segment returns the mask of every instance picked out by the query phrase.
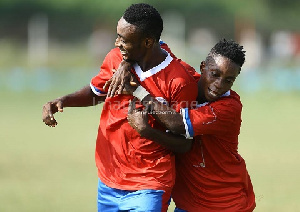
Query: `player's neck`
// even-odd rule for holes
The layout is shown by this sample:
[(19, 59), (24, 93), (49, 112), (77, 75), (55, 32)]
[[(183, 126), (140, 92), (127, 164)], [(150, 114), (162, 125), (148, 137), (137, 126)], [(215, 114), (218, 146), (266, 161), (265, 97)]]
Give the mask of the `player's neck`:
[(199, 96), (198, 94), (197, 101), (198, 104), (204, 104), (202, 103), (208, 102), (205, 97)]
[(138, 62), (138, 64), (141, 68), (143, 72), (145, 72), (156, 66), (157, 66), (163, 62), (166, 58), (168, 54), (166, 54), (168, 53), (159, 47), (161, 46), (156, 46), (150, 50), (149, 51), (144, 58), (143, 61)]

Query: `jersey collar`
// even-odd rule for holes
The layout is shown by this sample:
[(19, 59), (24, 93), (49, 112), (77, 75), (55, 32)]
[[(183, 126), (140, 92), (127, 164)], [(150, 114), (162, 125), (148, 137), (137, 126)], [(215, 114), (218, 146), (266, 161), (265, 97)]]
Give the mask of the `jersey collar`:
[(169, 53), (167, 51), (167, 56), (163, 62), (156, 66), (150, 69), (145, 72), (143, 72), (140, 66), (136, 63), (133, 66), (138, 77), (139, 77), (140, 81), (144, 81), (146, 78), (150, 77), (164, 69), (170, 64), (173, 59)]
[[(197, 108), (207, 105), (209, 102), (203, 102), (205, 103), (197, 104), (196, 107)], [(230, 90), (227, 91), (227, 92), (223, 94), (220, 98), (223, 97), (230, 96)]]

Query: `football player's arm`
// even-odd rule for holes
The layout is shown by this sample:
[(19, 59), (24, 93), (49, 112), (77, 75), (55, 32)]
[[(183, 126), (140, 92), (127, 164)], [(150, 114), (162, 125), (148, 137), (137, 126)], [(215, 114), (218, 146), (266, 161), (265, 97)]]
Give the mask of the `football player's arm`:
[(148, 124), (148, 107), (143, 110), (139, 110), (135, 109), (135, 102), (134, 100), (130, 102), (128, 110), (128, 114), (127, 118), (129, 123), (140, 135), (158, 143), (163, 146), (172, 151), (178, 153), (183, 153), (188, 152), (191, 148), (192, 144), (192, 140), (190, 139), (185, 139), (185, 137), (178, 135), (161, 131), (153, 128)]
[[(131, 72), (131, 64), (125, 61), (122, 61), (116, 72), (109, 81), (108, 80), (104, 87), (108, 89), (108, 97), (113, 96), (122, 92), (136, 96), (147, 108), (150, 103), (152, 114), (159, 123), (164, 126), (172, 132), (176, 134), (185, 134), (185, 126), (183, 122), (183, 118), (181, 114), (177, 112), (182, 107), (188, 107), (188, 103), (196, 99), (197, 92), (190, 92), (198, 89), (196, 83), (192, 82), (182, 88), (178, 88), (174, 89), (173, 102), (173, 108), (166, 105), (158, 101), (153, 97), (141, 86), (135, 76)], [(178, 85), (182, 83), (180, 82), (176, 83), (173, 83)], [(180, 101), (184, 99), (186, 101)]]
[[(136, 79), (134, 75), (129, 71), (129, 66), (126, 66), (128, 69), (124, 71), (124, 65), (123, 68), (119, 68), (117, 72), (113, 75), (119, 75), (125, 72), (131, 76), (126, 78), (131, 80), (122, 81), (122, 84), (119, 84), (121, 80), (114, 80), (107, 86), (110, 91), (117, 91), (113, 87), (117, 88), (120, 86), (125, 89), (121, 92), (127, 92), (127, 94), (133, 95), (139, 99), (143, 105), (151, 110), (151, 113), (160, 124), (164, 126), (172, 132), (176, 134), (185, 134), (185, 126), (183, 122), (183, 116), (174, 109), (160, 102), (150, 95), (150, 93), (145, 90), (139, 83)], [(188, 94), (188, 89), (197, 89), (191, 84), (191, 88), (186, 87), (186, 91)], [(115, 92), (109, 94), (114, 96)], [(192, 96), (191, 99), (195, 99), (197, 98)]]
[(42, 119), (45, 124), (51, 127), (55, 127), (57, 125), (57, 121), (55, 120), (54, 115), (57, 112), (63, 112), (63, 108), (68, 107), (84, 107), (96, 105), (99, 103), (104, 101), (106, 97), (106, 94), (98, 96), (94, 94), (89, 85), (75, 92), (58, 98), (48, 102), (43, 106)]
[(128, 62), (123, 60), (119, 65), (117, 70), (113, 70), (113, 74), (114, 73), (111, 78), (107, 81), (106, 82), (103, 87), (104, 90), (107, 90), (107, 97), (113, 97), (114, 95), (121, 94), (128, 94), (126, 91), (125, 86), (126, 82), (134, 87), (137, 87), (137, 84), (132, 81), (136, 80), (137, 82), (137, 80), (133, 78), (133, 74), (131, 72), (132, 67), (132, 63)]
[[(150, 104), (151, 113), (155, 118), (159, 122), (173, 133), (178, 134), (185, 134), (186, 131), (184, 121), (182, 114), (178, 112), (182, 108), (186, 108), (190, 107), (191, 103), (196, 99), (197, 95), (197, 85), (194, 81), (187, 84), (184, 82), (179, 81), (173, 83), (175, 86), (175, 88), (171, 90), (173, 91), (172, 97), (172, 101), (170, 106), (162, 103), (157, 100), (148, 93), (143, 87), (139, 86), (133, 94), (137, 98), (142, 101), (143, 105), (146, 106)], [(180, 85), (185, 83), (185, 85), (183, 86)]]
[(153, 97), (149, 94), (142, 101), (143, 105), (148, 108), (150, 112), (155, 118), (158, 121), (169, 130), (173, 133), (176, 134), (185, 134), (185, 126), (183, 122), (183, 119), (182, 114), (178, 113), (176, 110), (171, 107), (160, 102)]
[(140, 134), (140, 135), (158, 143), (173, 152), (178, 153), (183, 153), (188, 152), (191, 148), (193, 139), (187, 139), (183, 136), (165, 132), (152, 128), (149, 125), (141, 131), (140, 132), (135, 128)]
[(183, 115), (183, 119), (185, 124), (186, 132), (186, 137), (193, 137), (198, 135), (202, 135), (206, 134), (223, 136), (221, 135), (227, 135), (227, 136), (233, 132), (239, 132), (241, 123), (241, 114), (242, 106), (238, 101), (226, 98), (221, 98), (223, 99), (218, 100), (207, 105), (202, 106), (196, 109), (190, 110), (186, 108), (180, 110)]
[(96, 105), (106, 100), (106, 91), (102, 88), (106, 81), (109, 80), (113, 73), (112, 72), (114, 61), (122, 59), (116, 54), (117, 51), (113, 49), (106, 56), (101, 66), (100, 71), (95, 77), (93, 77), (89, 86), (86, 86), (79, 90), (75, 92), (53, 100), (47, 103), (43, 106), (42, 119), (45, 124), (51, 127), (54, 127), (58, 124), (53, 115), (57, 112), (63, 112), (63, 107), (84, 107)]

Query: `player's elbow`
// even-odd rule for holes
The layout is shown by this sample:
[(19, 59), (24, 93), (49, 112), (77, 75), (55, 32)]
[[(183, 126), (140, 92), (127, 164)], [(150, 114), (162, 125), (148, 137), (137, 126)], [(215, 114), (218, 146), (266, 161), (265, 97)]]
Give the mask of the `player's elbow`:
[(176, 149), (175, 148), (173, 152), (178, 153), (182, 153), (180, 154), (186, 153), (190, 151), (192, 147), (192, 140), (186, 139), (182, 145), (178, 145)]
[(179, 135), (181, 135), (186, 133), (185, 131), (185, 127), (183, 123), (179, 122), (172, 122), (168, 127), (169, 130), (173, 133)]

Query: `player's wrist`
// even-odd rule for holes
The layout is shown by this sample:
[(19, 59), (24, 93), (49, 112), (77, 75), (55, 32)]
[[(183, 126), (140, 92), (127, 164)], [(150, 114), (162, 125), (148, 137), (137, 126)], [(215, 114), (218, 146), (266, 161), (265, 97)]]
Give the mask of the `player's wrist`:
[(149, 137), (150, 134), (151, 136), (152, 129), (148, 124), (144, 126), (139, 129), (139, 134), (143, 137)]
[(123, 62), (122, 60), (119, 66), (122, 66), (124, 71), (126, 71), (130, 72), (131, 68), (133, 63), (128, 61), (123, 60)]
[(142, 100), (147, 96), (151, 94), (145, 89), (145, 88), (140, 85), (135, 89), (134, 93), (133, 91), (133, 96), (134, 96), (140, 100), (140, 101), (144, 101)]

